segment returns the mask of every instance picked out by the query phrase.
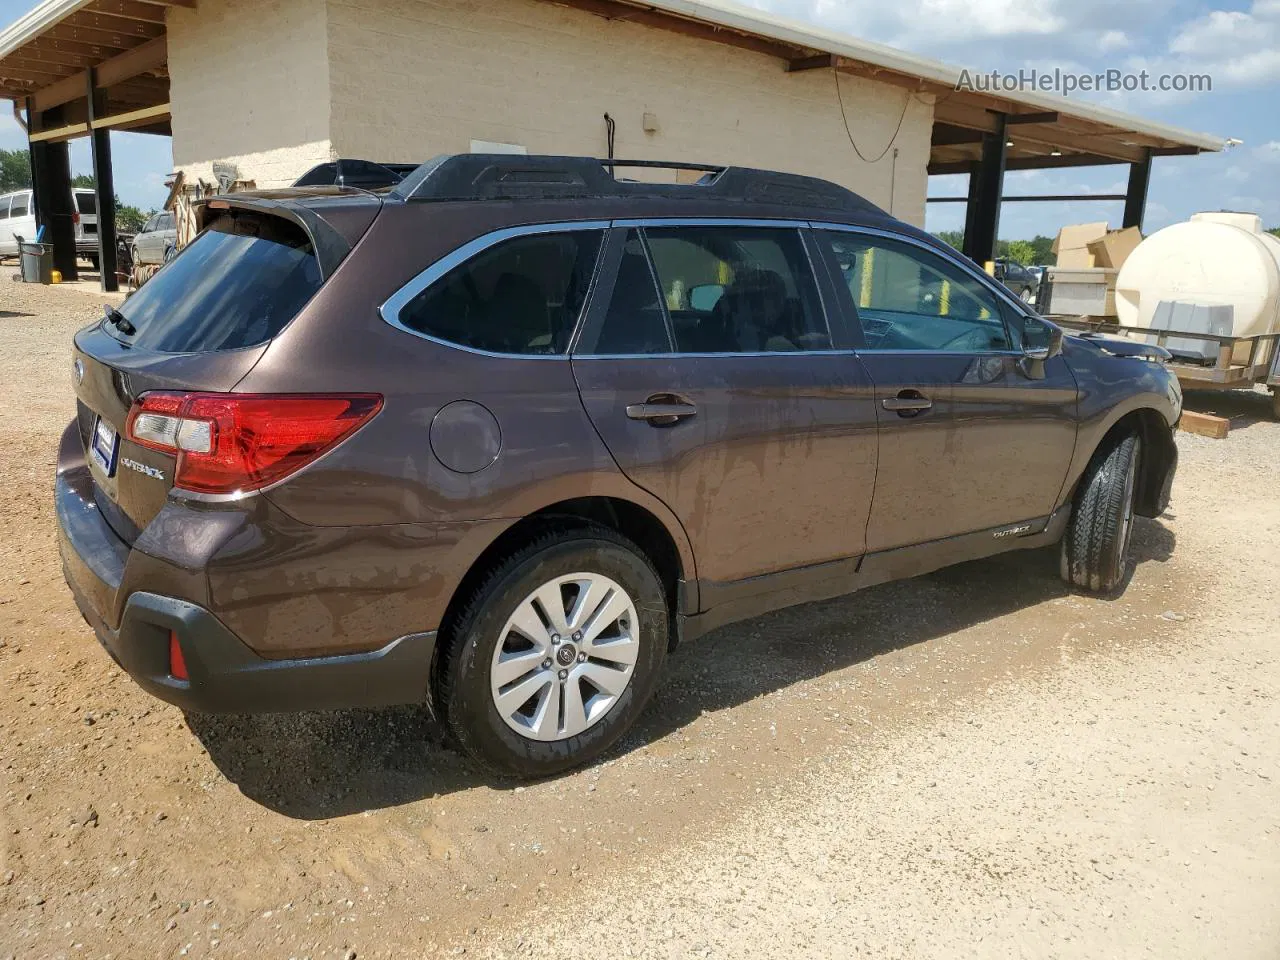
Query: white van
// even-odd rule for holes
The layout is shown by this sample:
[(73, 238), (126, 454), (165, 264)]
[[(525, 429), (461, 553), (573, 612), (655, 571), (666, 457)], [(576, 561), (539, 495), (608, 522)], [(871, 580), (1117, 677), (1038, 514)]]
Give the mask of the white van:
[[(0, 256), (16, 256), (18, 252), (18, 237), (31, 243), (35, 240), (37, 225), (32, 191), (28, 189), (0, 195)], [(76, 209), (73, 218), (77, 252), (98, 268), (98, 226), (95, 191), (90, 188), (74, 188), (73, 193)]]

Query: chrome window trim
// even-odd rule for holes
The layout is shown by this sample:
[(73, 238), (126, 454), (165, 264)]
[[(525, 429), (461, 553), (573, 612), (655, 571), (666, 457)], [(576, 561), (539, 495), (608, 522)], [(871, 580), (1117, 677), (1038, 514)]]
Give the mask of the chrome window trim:
[[(970, 257), (958, 256), (947, 250), (940, 250), (931, 243), (926, 243), (919, 238), (877, 227), (860, 227), (856, 224), (838, 223), (825, 223), (819, 220), (809, 220), (809, 228), (816, 230), (834, 230), (839, 233), (863, 233), (873, 237), (883, 237), (901, 243), (908, 243), (938, 257), (963, 271), (988, 289), (998, 301), (1003, 301), (1020, 315), (1031, 319), (1044, 320), (1041, 316), (1028, 313), (1026, 305), (1007, 288), (984, 270), (979, 270)], [(1021, 351), (993, 351), (993, 353), (1011, 353), (1015, 356), (1021, 356)], [(862, 353), (876, 353), (884, 351), (858, 351)], [(921, 351), (903, 351), (910, 353), (918, 353)]]
[[(448, 253), (417, 274), (380, 305), (378, 311), (384, 322), (403, 332), (436, 344), (480, 356), (507, 359), (565, 361), (571, 356), (567, 348), (564, 353), (544, 354), (506, 353), (484, 350), (436, 337), (408, 327), (400, 319), (400, 311), (424, 290), (453, 270), (489, 249), (510, 239), (528, 236), (585, 231), (600, 231), (601, 240), (584, 307), (584, 311), (599, 272), (599, 257), (604, 247), (604, 233), (611, 227), (611, 221), (591, 220), (533, 224), (504, 228), (479, 236)], [(581, 312), (569, 337), (571, 344), (583, 317)]]
[(627, 228), (667, 227), (672, 226), (684, 227), (689, 226), (729, 227), (757, 227), (788, 229), (806, 229), (809, 225), (807, 221), (787, 219), (771, 219), (724, 217), (648, 217), (615, 219), (611, 222), (614, 227)]
[(659, 361), (668, 361), (688, 359), (759, 358), (774, 358), (816, 356), (853, 356), (857, 351), (850, 349), (831, 349), (827, 350), (814, 350), (702, 353), (676, 352), (660, 354), (573, 354), (573, 360), (628, 360), (643, 359)]

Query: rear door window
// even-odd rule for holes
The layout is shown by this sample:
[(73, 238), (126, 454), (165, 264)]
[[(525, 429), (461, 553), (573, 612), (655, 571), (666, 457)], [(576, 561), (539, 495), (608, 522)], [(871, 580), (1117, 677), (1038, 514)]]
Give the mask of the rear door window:
[(27, 215), (30, 207), (30, 194), (26, 193), (21, 193), (13, 196), (10, 212), (10, 217), (15, 218)]
[(791, 228), (715, 226), (645, 228), (645, 236), (678, 353), (759, 353), (831, 350), (831, 338), (800, 233)]
[(306, 233), (294, 224), (279, 217), (240, 213), (221, 217), (118, 308), (127, 322), (107, 326), (114, 336), (137, 347), (164, 352), (210, 352), (260, 345), (278, 334), (319, 289), (323, 282), (319, 264)]
[(0, 196), (0, 219), (8, 219), (11, 199), (10, 196)]
[(509, 239), (480, 252), (427, 287), (400, 308), (396, 322), (407, 329), (464, 347), (495, 353), (529, 355), (565, 353), (591, 284), (602, 234), (599, 230), (530, 234)]

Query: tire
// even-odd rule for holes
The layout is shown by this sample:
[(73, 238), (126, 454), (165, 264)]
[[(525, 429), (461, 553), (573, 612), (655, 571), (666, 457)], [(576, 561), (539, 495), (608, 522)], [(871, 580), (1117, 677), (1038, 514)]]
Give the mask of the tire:
[(1033, 303), (1035, 299), (1034, 291), (1029, 287), (1022, 289), (1020, 295), (1020, 299), (1025, 303)]
[(1127, 582), (1141, 440), (1132, 432), (1094, 454), (1076, 495), (1073, 512), (1061, 547), (1061, 576), (1070, 584), (1097, 593), (1112, 594), (1121, 590)]
[(96, 254), (87, 254), (86, 258), (94, 271), (98, 271), (100, 269), (99, 262), (99, 256)]
[[(477, 588), (442, 641), (441, 659), (436, 674), (436, 702), (449, 735), (466, 753), (495, 772), (529, 778), (550, 776), (590, 761), (605, 752), (632, 726), (653, 692), (668, 645), (670, 614), (667, 596), (657, 571), (636, 545), (608, 528), (592, 526), (548, 531), (498, 565)], [(560, 597), (569, 635), (560, 638), (546, 612)], [(593, 643), (589, 635), (594, 627), (600, 634)], [(618, 661), (634, 656), (633, 665)]]
[(1280, 387), (1272, 387), (1272, 415), (1275, 420), (1280, 421)]

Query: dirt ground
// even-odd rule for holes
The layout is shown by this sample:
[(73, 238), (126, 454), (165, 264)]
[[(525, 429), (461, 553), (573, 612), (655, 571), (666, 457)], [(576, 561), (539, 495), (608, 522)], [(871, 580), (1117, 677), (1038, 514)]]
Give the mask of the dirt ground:
[(108, 659), (78, 615), (60, 577), (50, 492), (57, 436), (72, 414), (69, 335), (101, 309), (92, 293), (14, 285), (0, 268), (0, 450), (0, 958), (407, 958), (461, 955), (488, 957), (1186, 957), (1280, 959), (1280, 435), (1265, 395), (1197, 398), (1192, 405), (1233, 417), (1228, 441), (1181, 437), (1182, 465), (1170, 515), (1137, 530), (1138, 569), (1124, 597), (1109, 602), (1068, 592), (1049, 553), (1014, 554), (725, 629), (676, 653), (643, 723), (602, 765), (527, 787), (492, 780), (446, 749), (420, 709), (275, 717), (190, 717), (141, 693)]

